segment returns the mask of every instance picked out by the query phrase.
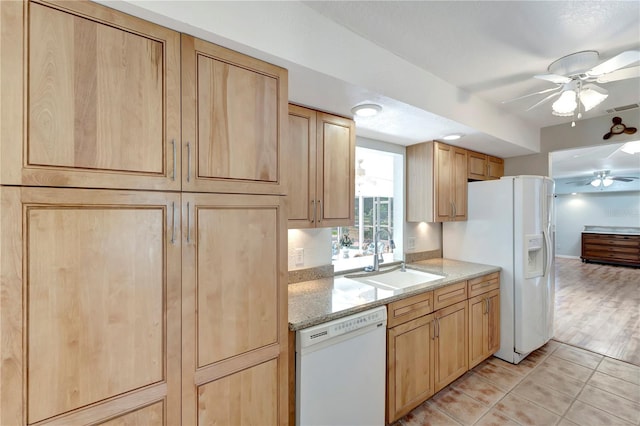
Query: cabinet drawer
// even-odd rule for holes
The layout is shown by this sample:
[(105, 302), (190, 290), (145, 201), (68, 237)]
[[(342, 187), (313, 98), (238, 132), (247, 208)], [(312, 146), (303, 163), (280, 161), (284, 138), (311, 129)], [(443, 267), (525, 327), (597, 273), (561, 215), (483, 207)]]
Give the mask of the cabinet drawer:
[(583, 257), (594, 259), (617, 260), (623, 260), (639, 262), (640, 260), (640, 254), (635, 253), (606, 252), (608, 251), (587, 251)]
[(594, 251), (610, 252), (631, 253), (640, 253), (640, 247), (634, 246), (621, 245), (617, 246), (611, 245), (587, 244), (585, 244), (585, 249), (587, 252)]
[(434, 291), (429, 291), (408, 298), (393, 302), (388, 305), (388, 317), (387, 322), (388, 328), (390, 328), (430, 313), (434, 310), (433, 301)]
[(494, 290), (499, 288), (499, 271), (491, 274), (469, 280), (468, 281), (468, 297), (470, 298), (475, 296), (489, 291)]
[(467, 281), (462, 281), (457, 283), (456, 283), (434, 290), (434, 309), (437, 310), (467, 299)]

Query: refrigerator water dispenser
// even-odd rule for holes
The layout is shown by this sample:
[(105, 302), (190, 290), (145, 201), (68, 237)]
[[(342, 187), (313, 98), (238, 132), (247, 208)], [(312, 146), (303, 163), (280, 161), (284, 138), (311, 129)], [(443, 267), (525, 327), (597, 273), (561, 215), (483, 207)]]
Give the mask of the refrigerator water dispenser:
[(525, 267), (525, 278), (529, 278), (540, 277), (544, 275), (543, 269), (544, 255), (543, 244), (544, 246), (544, 238), (543, 234), (531, 234), (529, 235), (525, 235), (525, 254), (526, 258)]

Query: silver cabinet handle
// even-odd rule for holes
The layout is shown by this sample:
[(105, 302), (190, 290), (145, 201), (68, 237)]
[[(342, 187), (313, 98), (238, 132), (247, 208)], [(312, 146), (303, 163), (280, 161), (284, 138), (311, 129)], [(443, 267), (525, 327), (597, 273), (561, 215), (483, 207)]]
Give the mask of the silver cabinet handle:
[(451, 216), (449, 217), (454, 217), (453, 213), (454, 211), (454, 203), (452, 202), (450, 202), (450, 208)]
[(322, 200), (318, 200), (319, 209), (318, 222), (318, 223), (322, 222), (323, 213)]
[(174, 138), (171, 142), (172, 146), (173, 158), (173, 169), (171, 178), (174, 182), (176, 178), (177, 159), (176, 150), (176, 145), (175, 140)]
[(190, 241), (190, 204), (188, 201), (186, 206), (187, 208), (187, 219), (186, 217), (187, 223), (187, 238), (186, 240), (189, 245)]
[(311, 204), (313, 212), (313, 217), (311, 222), (314, 223), (316, 222), (316, 211), (315, 200), (311, 200)]
[(455, 202), (452, 203), (453, 209), (453, 216), (455, 219), (456, 215), (456, 207)]
[(190, 182), (191, 166), (191, 151), (190, 142), (187, 142), (186, 147), (187, 145), (187, 182)]
[(435, 319), (432, 321), (433, 325), (433, 333), (432, 340), (435, 340), (436, 336), (436, 322), (437, 320)]
[(172, 223), (171, 244), (175, 245), (176, 239), (175, 241), (176, 227), (176, 219), (175, 202), (172, 202)]

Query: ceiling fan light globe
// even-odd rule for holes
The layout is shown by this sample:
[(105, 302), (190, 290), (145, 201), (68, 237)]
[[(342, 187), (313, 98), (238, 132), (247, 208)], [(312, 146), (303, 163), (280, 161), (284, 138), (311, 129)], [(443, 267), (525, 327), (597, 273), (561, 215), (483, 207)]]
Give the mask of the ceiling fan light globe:
[(608, 97), (608, 92), (594, 85), (585, 85), (583, 89), (579, 93), (578, 97), (583, 105), (585, 111), (589, 111), (602, 102)]
[(613, 179), (607, 177), (603, 179), (602, 184), (606, 187), (610, 186), (613, 182)]
[(590, 184), (594, 187), (599, 187), (602, 181), (602, 180), (598, 178), (597, 178), (590, 182)]
[(552, 114), (560, 116), (568, 116), (573, 115), (573, 113), (577, 107), (576, 92), (573, 90), (566, 90), (560, 95), (559, 99), (555, 101), (552, 105)]

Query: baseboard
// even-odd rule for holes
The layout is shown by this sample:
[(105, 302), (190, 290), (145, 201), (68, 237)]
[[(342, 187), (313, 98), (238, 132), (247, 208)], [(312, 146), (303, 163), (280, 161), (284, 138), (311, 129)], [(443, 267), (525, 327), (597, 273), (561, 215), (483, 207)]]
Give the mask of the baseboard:
[(555, 257), (559, 258), (563, 258), (572, 259), (580, 260), (580, 257), (578, 256), (560, 255), (556, 254)]

